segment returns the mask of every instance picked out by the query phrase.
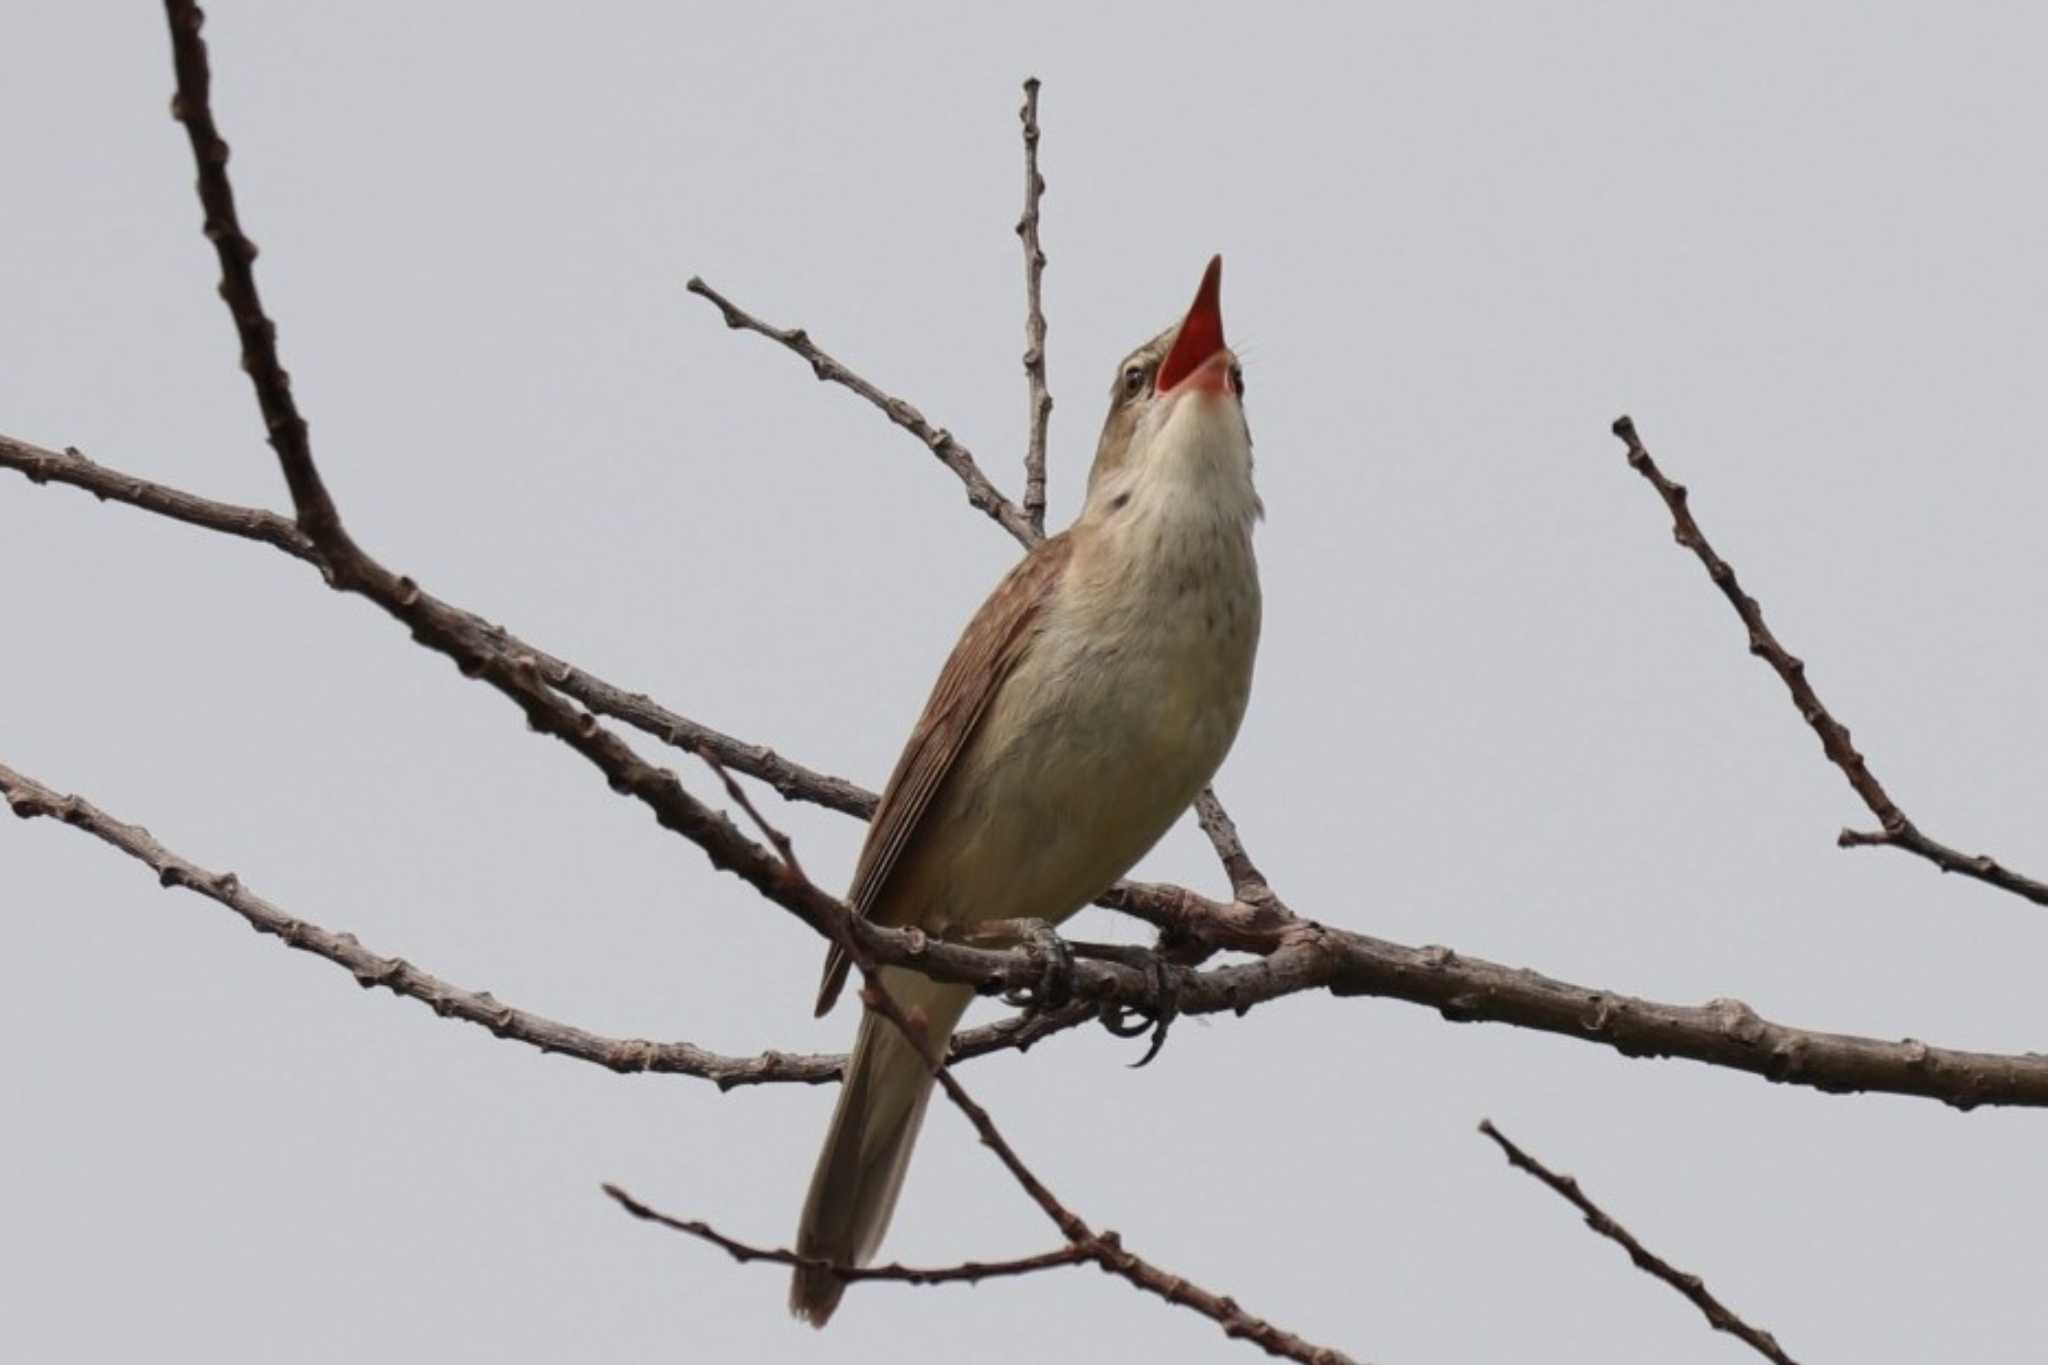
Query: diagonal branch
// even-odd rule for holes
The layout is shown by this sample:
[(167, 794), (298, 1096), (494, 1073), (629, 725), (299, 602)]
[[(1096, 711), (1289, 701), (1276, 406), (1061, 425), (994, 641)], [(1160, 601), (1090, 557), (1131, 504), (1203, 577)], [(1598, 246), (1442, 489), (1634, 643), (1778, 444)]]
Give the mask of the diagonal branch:
[(687, 290), (711, 301), (719, 310), (729, 328), (752, 331), (777, 342), (804, 359), (821, 382), (835, 382), (867, 400), (895, 423), (919, 439), (966, 487), (969, 504), (991, 517), (1027, 549), (1043, 538), (1030, 519), (986, 477), (969, 450), (944, 429), (933, 427), (920, 411), (904, 400), (888, 395), (815, 345), (804, 328), (778, 329), (746, 313), (698, 277), (688, 281)]
[[(93, 835), (150, 867), (164, 888), (182, 888), (212, 900), (239, 915), (258, 932), (347, 969), (364, 989), (383, 987), (395, 995), (419, 1000), (439, 1015), (484, 1027), (496, 1036), (623, 1073), (677, 1074), (711, 1080), (722, 1090), (768, 1083), (821, 1084), (841, 1079), (845, 1056), (765, 1052), (752, 1057), (724, 1056), (688, 1043), (609, 1037), (504, 1004), (487, 991), (471, 991), (438, 978), (403, 959), (373, 953), (348, 933), (336, 933), (294, 916), (249, 890), (234, 873), (213, 873), (166, 848), (142, 826), (125, 823), (77, 795), (63, 795), (0, 764), (0, 795), (19, 819), (52, 818)], [(1008, 1048), (1023, 1050), (1039, 1039), (1088, 1020), (1093, 1012), (1083, 1008), (1029, 1016), (1021, 1015), (956, 1035), (948, 1060), (954, 1063)]]
[(1841, 847), (1889, 846), (1899, 848), (1931, 861), (1943, 871), (1962, 874), (2042, 905), (2048, 905), (2048, 884), (2014, 872), (1987, 855), (1969, 855), (1925, 835), (1893, 801), (1851, 742), (1850, 733), (1826, 708), (1807, 679), (1804, 661), (1788, 653), (1765, 623), (1759, 602), (1741, 589), (1732, 566), (1718, 556), (1704, 536), (1689, 509), (1687, 489), (1664, 476), (1640, 440), (1631, 419), (1625, 415), (1613, 422), (1613, 433), (1627, 445), (1629, 462), (1657, 491), (1672, 515), (1676, 542), (1693, 552), (1746, 626), (1750, 653), (1765, 660), (1783, 681), (1798, 712), (1821, 740), (1824, 752), (1880, 822), (1881, 829), (1867, 832), (1844, 829), (1836, 840)]
[[(768, 747), (734, 738), (661, 706), (642, 693), (619, 688), (471, 613), (452, 607), (470, 627), (509, 654), (530, 656), (547, 684), (601, 715), (615, 718), (686, 752), (708, 754), (726, 766), (768, 784), (787, 799), (804, 800), (864, 819), (870, 816), (878, 798), (857, 784), (787, 760)], [(16, 469), (33, 483), (76, 487), (101, 501), (130, 506), (197, 527), (273, 546), (333, 578), (327, 558), (291, 519), (265, 509), (215, 501), (96, 463), (73, 447), (57, 452), (0, 434), (0, 468)]]
[[(694, 799), (672, 772), (652, 766), (595, 718), (549, 687), (534, 656), (509, 650), (503, 639), (475, 618), (422, 591), (417, 583), (376, 561), (347, 534), (330, 504), (324, 512), (311, 502), (301, 503), (301, 525), (336, 588), (362, 595), (408, 626), (415, 641), (450, 658), (466, 676), (480, 678), (520, 707), (532, 729), (560, 739), (601, 769), (614, 791), (636, 797), (667, 827), (696, 842), (719, 868), (734, 872), (768, 899), (796, 914), (822, 935), (840, 939), (849, 916), (842, 904), (789, 872), (773, 854), (741, 833), (729, 818)], [(201, 164), (202, 196), (214, 181), (225, 183), (224, 152), (210, 112), (205, 49), (196, 8), (187, 0), (166, 0), (180, 86), (174, 108), (193, 133), (194, 152)], [(223, 251), (224, 287), (242, 333), (269, 341), (275, 336), (246, 268), (247, 250)], [(276, 446), (295, 490), (320, 486), (301, 421)], [(275, 434), (279, 424), (269, 416), (273, 407), (290, 399), (274, 391), (283, 371), (272, 364), (275, 375), (252, 366), (252, 381)], [(209, 236), (242, 240), (239, 224), (209, 199)]]
[(1510, 1164), (1544, 1183), (1579, 1210), (1592, 1230), (1622, 1246), (1639, 1269), (1666, 1283), (1699, 1308), (1714, 1329), (1731, 1334), (1777, 1365), (1796, 1365), (1769, 1332), (1750, 1326), (1707, 1291), (1700, 1276), (1680, 1271), (1644, 1247), (1634, 1236), (1586, 1197), (1573, 1177), (1553, 1173), (1506, 1137), (1488, 1120), (1482, 1120), (1478, 1130), (1499, 1145)]
[(1024, 81), (1024, 103), (1020, 111), (1025, 157), (1025, 204), (1016, 231), (1022, 242), (1025, 263), (1027, 308), (1025, 331), (1027, 346), (1023, 358), (1030, 403), (1023, 509), (1034, 531), (1042, 537), (1045, 530), (1046, 500), (1046, 459), (1049, 419), (1054, 404), (1047, 388), (1045, 359), (1046, 323), (1042, 308), (1042, 280), (1046, 259), (1040, 239), (1040, 200), (1045, 188), (1037, 157), (1040, 134), (1037, 113), (1041, 82), (1034, 77)]
[(204, 233), (216, 250), (222, 273), (220, 292), (230, 311), (242, 348), (241, 365), (250, 376), (271, 443), (286, 478), (300, 524), (315, 539), (342, 531), (337, 511), (312, 460), (306, 422), (298, 411), (276, 347), (276, 328), (263, 311), (252, 271), (258, 249), (241, 229), (232, 188), (226, 169), (230, 149), (217, 130), (210, 105), (210, 69), (201, 30), (204, 15), (192, 0), (165, 0), (177, 85), (171, 113), (186, 129), (198, 172), (197, 189), (205, 215)]

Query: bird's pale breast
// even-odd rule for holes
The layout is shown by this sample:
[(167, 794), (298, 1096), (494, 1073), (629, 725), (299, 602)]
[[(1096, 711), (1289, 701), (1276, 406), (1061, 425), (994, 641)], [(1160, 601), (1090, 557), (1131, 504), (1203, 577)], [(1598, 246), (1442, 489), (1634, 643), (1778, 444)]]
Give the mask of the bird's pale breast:
[(1226, 756), (1246, 708), (1259, 625), (1259, 593), (1247, 527), (1211, 518), (1176, 520), (1167, 507), (1129, 517), (1081, 540), (1031, 643), (929, 810), (917, 867), (891, 891), (923, 901), (914, 918), (937, 928), (1019, 917), (1064, 920), (1124, 873), (1170, 828)]

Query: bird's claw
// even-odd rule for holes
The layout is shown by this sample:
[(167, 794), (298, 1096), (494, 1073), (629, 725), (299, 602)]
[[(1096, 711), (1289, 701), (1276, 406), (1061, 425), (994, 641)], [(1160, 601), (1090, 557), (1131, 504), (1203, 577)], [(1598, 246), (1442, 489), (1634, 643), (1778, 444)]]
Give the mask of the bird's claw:
[(1028, 1012), (1042, 1012), (1063, 1006), (1072, 999), (1074, 990), (1074, 955), (1069, 945), (1044, 921), (1029, 920), (1021, 922), (1020, 933), (1024, 941), (1041, 955), (1042, 963), (1039, 979), (1032, 986), (1012, 989), (1003, 995), (1005, 1003)]

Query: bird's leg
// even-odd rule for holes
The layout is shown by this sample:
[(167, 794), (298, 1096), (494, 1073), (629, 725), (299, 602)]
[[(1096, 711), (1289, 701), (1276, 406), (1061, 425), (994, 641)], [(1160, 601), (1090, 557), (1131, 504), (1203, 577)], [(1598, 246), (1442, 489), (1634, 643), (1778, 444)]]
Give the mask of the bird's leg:
[(1046, 921), (1033, 917), (984, 922), (970, 930), (966, 940), (981, 946), (1002, 946), (1027, 945), (1040, 955), (1043, 964), (1038, 982), (1034, 986), (1004, 992), (1004, 1001), (1013, 1007), (1036, 1013), (1057, 1008), (1072, 1000), (1074, 952)]

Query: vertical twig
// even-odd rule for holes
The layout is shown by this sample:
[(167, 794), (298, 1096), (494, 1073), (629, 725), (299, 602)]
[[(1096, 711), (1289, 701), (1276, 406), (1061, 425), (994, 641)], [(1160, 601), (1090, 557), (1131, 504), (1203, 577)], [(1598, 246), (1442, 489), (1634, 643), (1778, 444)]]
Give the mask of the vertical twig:
[(1026, 274), (1027, 312), (1025, 328), (1027, 345), (1023, 358), (1029, 393), (1030, 417), (1025, 466), (1024, 512), (1036, 534), (1044, 535), (1046, 511), (1046, 465), (1048, 426), (1053, 403), (1046, 384), (1045, 355), (1046, 324), (1042, 307), (1042, 278), (1046, 260), (1040, 240), (1040, 199), (1046, 185), (1039, 171), (1037, 155), (1040, 133), (1037, 116), (1040, 81), (1034, 77), (1023, 82), (1025, 101), (1020, 110), (1025, 158), (1025, 204), (1016, 231), (1022, 242)]
[(1272, 893), (1266, 878), (1246, 851), (1233, 821), (1222, 806), (1212, 787), (1205, 787), (1198, 796), (1195, 805), (1199, 824), (1223, 864), (1231, 883), (1234, 899), (1247, 903), (1258, 900), (1272, 901)]

